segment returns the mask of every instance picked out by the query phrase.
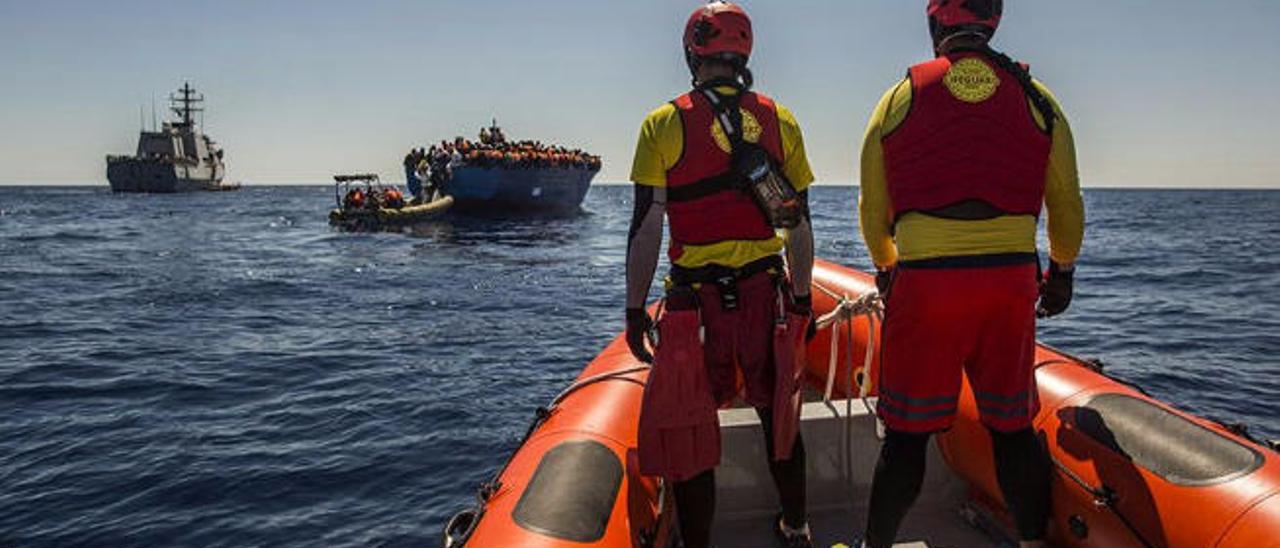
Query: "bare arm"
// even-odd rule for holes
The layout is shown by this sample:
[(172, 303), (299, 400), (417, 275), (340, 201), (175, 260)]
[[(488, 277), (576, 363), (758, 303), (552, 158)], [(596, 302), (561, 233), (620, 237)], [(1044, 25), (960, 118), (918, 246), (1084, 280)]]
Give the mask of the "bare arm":
[(626, 267), (626, 308), (643, 308), (647, 302), (648, 294), (659, 260), (663, 235), (663, 226), (666, 198), (666, 189), (645, 185), (635, 184), (635, 206), (629, 234)]

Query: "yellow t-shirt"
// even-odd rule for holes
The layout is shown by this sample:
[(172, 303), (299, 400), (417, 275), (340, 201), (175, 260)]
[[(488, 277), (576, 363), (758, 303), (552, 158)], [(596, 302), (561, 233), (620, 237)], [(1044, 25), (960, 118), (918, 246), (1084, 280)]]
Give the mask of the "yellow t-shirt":
[[(889, 268), (901, 260), (910, 261), (946, 257), (1032, 252), (1036, 250), (1036, 217), (1028, 215), (1009, 215), (987, 220), (956, 220), (939, 218), (918, 212), (905, 213), (894, 226), (893, 208), (888, 191), (882, 140), (905, 120), (910, 111), (913, 89), (909, 79), (903, 79), (885, 94), (873, 113), (865, 134), (862, 151), (859, 212), (861, 231), (873, 261), (878, 268)], [(1082, 245), (1084, 226), (1084, 206), (1079, 183), (1073, 135), (1059, 104), (1047, 87), (1037, 81), (1035, 85), (1052, 104), (1057, 116), (1052, 137), (1052, 146), (1046, 176), (1045, 202), (1051, 259), (1061, 264), (1074, 264)], [(1030, 110), (1041, 129), (1046, 127), (1044, 119), (1034, 107)]]
[[(631, 180), (636, 184), (664, 188), (667, 184), (667, 174), (680, 160), (684, 146), (684, 129), (680, 114), (674, 105), (667, 103), (651, 112), (642, 124), (631, 171)], [(681, 267), (696, 268), (713, 264), (731, 267), (737, 267), (781, 252), (785, 240), (779, 235), (767, 240), (730, 240), (708, 245), (685, 245), (681, 257), (675, 262)], [(780, 128), (783, 157), (782, 171), (797, 191), (805, 191), (814, 179), (805, 151), (801, 130), (793, 114), (786, 108), (775, 102)], [(732, 88), (720, 88), (722, 94)]]

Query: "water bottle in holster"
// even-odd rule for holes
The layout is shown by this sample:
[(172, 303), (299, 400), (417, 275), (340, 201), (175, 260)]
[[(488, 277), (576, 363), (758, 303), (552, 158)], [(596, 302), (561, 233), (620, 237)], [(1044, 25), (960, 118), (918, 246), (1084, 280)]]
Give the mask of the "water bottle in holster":
[(773, 160), (765, 149), (758, 144), (746, 141), (743, 136), (743, 124), (739, 97), (748, 90), (739, 87), (739, 94), (726, 97), (717, 93), (712, 85), (700, 89), (717, 113), (717, 117), (731, 145), (731, 172), (736, 175), (740, 186), (739, 190), (751, 197), (772, 228), (792, 229), (799, 225), (805, 214), (803, 202), (794, 187), (777, 169)]
[(743, 189), (755, 202), (773, 228), (792, 229), (799, 225), (804, 216), (803, 203), (799, 194), (788, 180), (774, 168), (773, 162), (766, 150), (757, 144), (741, 141), (734, 144), (734, 151), (732, 163), (733, 170), (742, 177)]

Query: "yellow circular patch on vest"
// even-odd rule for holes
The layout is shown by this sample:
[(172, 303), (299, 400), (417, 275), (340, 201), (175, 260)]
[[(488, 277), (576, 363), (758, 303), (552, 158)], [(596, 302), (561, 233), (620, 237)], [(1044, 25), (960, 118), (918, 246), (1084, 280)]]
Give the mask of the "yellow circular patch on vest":
[[(744, 140), (751, 143), (758, 143), (763, 132), (763, 128), (755, 117), (745, 109), (740, 109), (742, 117), (743, 132)], [(731, 153), (732, 149), (728, 138), (717, 119), (711, 123), (711, 132), (714, 139), (719, 148), (726, 153)]]
[(949, 70), (943, 80), (945, 86), (956, 99), (970, 103), (979, 103), (990, 99), (995, 93), (1001, 82), (993, 69), (986, 63), (976, 58), (970, 57), (955, 62)]

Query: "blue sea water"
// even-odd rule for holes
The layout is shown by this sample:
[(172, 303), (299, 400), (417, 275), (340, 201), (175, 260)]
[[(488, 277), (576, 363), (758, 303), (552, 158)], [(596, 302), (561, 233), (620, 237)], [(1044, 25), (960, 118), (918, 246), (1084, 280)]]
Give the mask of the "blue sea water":
[[(333, 198), (325, 187), (277, 187), (229, 193), (170, 196), (115, 195), (102, 188), (0, 188), (0, 546), (437, 546), (442, 525), (509, 456), (537, 406), (551, 399), (621, 328), (625, 236), (630, 213), (629, 188), (595, 187), (578, 218), (511, 221), (447, 218), (413, 235), (350, 235), (331, 232), (324, 216)], [(1089, 227), (1074, 306), (1066, 316), (1043, 323), (1040, 339), (1074, 353), (1104, 359), (1110, 371), (1183, 408), (1222, 420), (1247, 423), (1262, 437), (1280, 437), (1280, 215), (1280, 191), (1088, 191)], [(862, 268), (869, 264), (855, 228), (855, 188), (815, 188), (813, 199), (820, 256)]]

